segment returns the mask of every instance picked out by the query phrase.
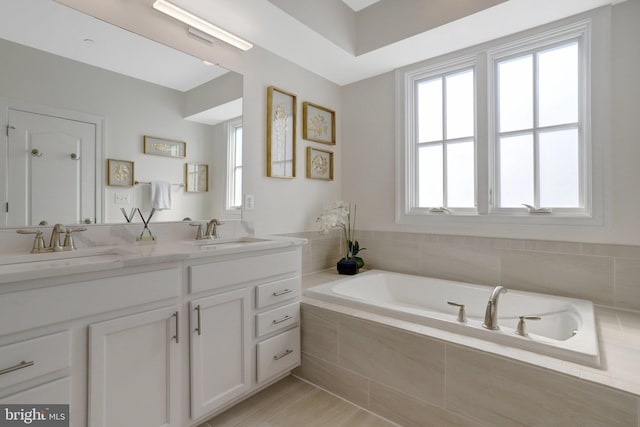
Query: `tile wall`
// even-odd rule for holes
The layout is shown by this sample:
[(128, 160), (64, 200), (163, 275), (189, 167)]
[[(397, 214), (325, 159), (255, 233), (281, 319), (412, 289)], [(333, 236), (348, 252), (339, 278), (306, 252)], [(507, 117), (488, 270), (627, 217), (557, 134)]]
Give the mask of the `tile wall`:
[[(361, 252), (368, 267), (386, 270), (489, 285), (501, 285), (515, 289), (588, 299), (597, 304), (633, 310), (640, 310), (640, 246), (615, 245), (552, 241), (488, 238), (478, 237), (373, 231), (359, 231), (358, 241), (368, 250)], [(309, 239), (309, 244), (303, 248), (303, 272), (308, 273), (332, 267), (338, 259), (340, 238), (338, 233), (323, 235), (317, 232), (308, 232), (292, 235)]]
[(638, 396), (530, 365), (424, 336), (317, 307), (302, 304), (302, 365), (293, 373), (342, 397), (404, 426), (503, 426), (526, 425), (562, 426), (640, 426)]

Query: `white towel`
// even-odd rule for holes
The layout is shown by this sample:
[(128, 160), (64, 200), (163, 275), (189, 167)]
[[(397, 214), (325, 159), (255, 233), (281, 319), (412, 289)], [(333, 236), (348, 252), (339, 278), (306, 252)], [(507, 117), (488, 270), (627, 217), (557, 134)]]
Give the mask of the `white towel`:
[(156, 180), (152, 180), (150, 184), (151, 188), (151, 206), (157, 210), (166, 210), (171, 209), (171, 183), (166, 181)]

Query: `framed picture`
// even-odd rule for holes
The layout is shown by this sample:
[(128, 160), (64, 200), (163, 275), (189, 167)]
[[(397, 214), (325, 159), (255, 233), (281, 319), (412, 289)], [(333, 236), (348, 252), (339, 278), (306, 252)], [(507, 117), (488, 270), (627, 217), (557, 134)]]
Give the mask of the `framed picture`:
[(314, 148), (312, 147), (307, 147), (307, 160), (306, 164), (307, 178), (331, 181), (334, 177), (334, 165), (333, 152)]
[(187, 163), (186, 166), (186, 192), (208, 192), (209, 175), (208, 166), (207, 164)]
[(335, 115), (334, 111), (318, 105), (308, 102), (303, 102), (303, 139), (332, 145), (336, 145)]
[(119, 186), (130, 187), (134, 185), (134, 162), (132, 161), (112, 159), (107, 159), (108, 167), (107, 166), (108, 174), (108, 186)]
[(182, 158), (186, 158), (186, 142), (177, 141), (168, 139), (144, 135), (144, 139), (143, 150), (145, 154), (155, 155), (169, 157)]
[(296, 111), (297, 107), (295, 95), (280, 89), (271, 86), (268, 88), (267, 105), (267, 177), (292, 178), (296, 176)]

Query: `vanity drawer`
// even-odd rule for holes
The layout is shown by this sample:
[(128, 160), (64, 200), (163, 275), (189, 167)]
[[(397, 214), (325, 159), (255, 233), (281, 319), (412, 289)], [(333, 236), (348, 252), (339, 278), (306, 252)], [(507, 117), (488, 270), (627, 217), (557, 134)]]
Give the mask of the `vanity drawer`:
[(256, 286), (256, 308), (260, 308), (300, 297), (301, 282), (300, 277), (296, 277), (287, 279)]
[(287, 252), (235, 259), (205, 264), (189, 266), (190, 280), (190, 291), (193, 293), (225, 287), (266, 278), (287, 274), (299, 274), (300, 262), (300, 251), (288, 251)]
[(300, 328), (297, 327), (274, 337), (261, 342), (257, 344), (257, 382), (260, 383), (278, 374), (282, 373), (295, 367), (300, 364)]
[(299, 324), (299, 303), (297, 302), (256, 315), (256, 336), (260, 337), (267, 334), (295, 325)]
[(70, 335), (67, 331), (59, 333), (48, 335), (0, 347), (0, 389), (10, 386), (70, 367)]

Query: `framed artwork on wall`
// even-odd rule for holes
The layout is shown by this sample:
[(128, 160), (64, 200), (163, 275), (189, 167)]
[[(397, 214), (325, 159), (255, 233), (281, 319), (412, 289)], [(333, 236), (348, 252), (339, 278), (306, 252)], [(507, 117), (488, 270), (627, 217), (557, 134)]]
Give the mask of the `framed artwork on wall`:
[(329, 109), (309, 102), (303, 102), (303, 139), (326, 144), (335, 145), (336, 143), (335, 116), (335, 111)]
[(306, 174), (307, 178), (314, 179), (331, 181), (334, 177), (334, 163), (333, 152), (314, 148), (315, 147), (307, 147)]
[(107, 159), (108, 178), (107, 183), (110, 186), (117, 186), (130, 187), (134, 185), (134, 162), (132, 161), (112, 159)]
[(286, 91), (270, 86), (267, 91), (267, 176), (279, 178), (294, 178), (296, 175), (296, 111), (297, 107), (295, 95)]
[(182, 158), (186, 158), (186, 142), (179, 141), (156, 137), (145, 135), (143, 145), (143, 153), (148, 154), (169, 157)]
[(186, 165), (186, 192), (207, 192), (208, 190), (209, 177), (208, 164), (188, 163)]

